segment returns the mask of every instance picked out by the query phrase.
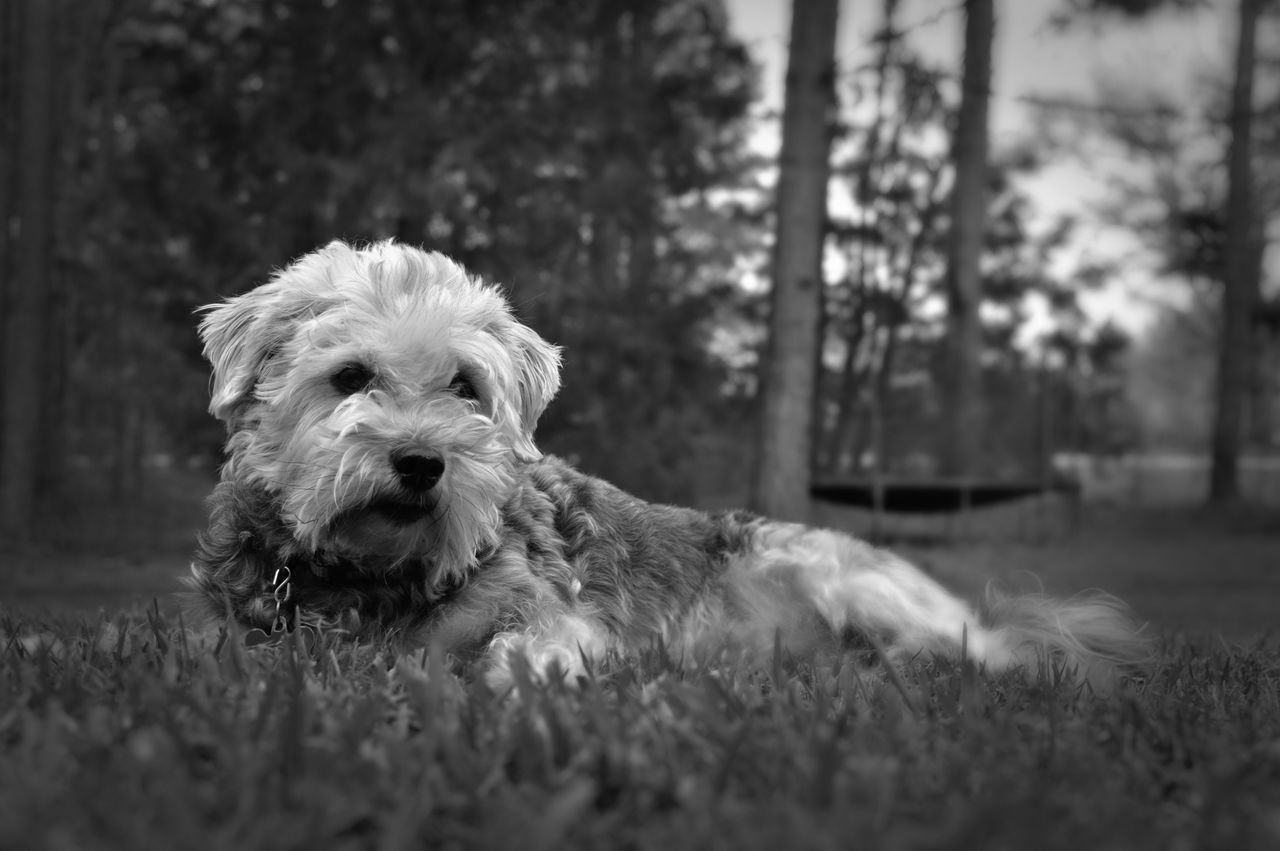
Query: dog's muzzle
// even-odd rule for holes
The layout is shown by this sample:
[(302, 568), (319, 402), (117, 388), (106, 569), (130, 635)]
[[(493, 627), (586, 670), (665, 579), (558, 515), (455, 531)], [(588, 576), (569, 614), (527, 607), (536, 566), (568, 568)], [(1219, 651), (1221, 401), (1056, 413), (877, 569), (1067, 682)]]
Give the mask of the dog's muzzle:
[(444, 460), (437, 454), (416, 448), (401, 448), (390, 453), (389, 462), (400, 488), (393, 493), (385, 493), (372, 500), (364, 509), (398, 526), (407, 526), (429, 518), (439, 502), (438, 485), (444, 474), (445, 468)]
[(400, 484), (408, 491), (416, 494), (429, 492), (437, 485), (444, 473), (445, 467), (444, 460), (437, 455), (408, 449), (400, 449), (392, 452), (390, 456), (391, 465), (397, 476)]
[(408, 501), (391, 498), (384, 498), (373, 501), (368, 505), (367, 510), (374, 513), (398, 526), (408, 526), (430, 517), (435, 506), (435, 500), (423, 501)]

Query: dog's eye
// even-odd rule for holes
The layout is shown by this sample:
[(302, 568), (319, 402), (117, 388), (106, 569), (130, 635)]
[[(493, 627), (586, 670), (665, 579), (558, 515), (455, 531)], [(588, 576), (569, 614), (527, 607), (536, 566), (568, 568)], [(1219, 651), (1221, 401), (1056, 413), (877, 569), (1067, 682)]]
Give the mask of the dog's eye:
[(452, 380), (449, 386), (449, 390), (463, 400), (474, 401), (478, 399), (478, 393), (473, 383), (463, 373), (458, 373)]
[(373, 372), (367, 367), (360, 364), (348, 364), (341, 368), (330, 377), (330, 383), (340, 393), (348, 396), (366, 389), (373, 380)]

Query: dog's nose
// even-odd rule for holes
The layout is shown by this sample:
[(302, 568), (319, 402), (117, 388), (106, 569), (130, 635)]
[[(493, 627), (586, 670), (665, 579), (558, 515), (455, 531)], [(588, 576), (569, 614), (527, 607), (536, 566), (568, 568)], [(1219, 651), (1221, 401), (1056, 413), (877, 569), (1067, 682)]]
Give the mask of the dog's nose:
[(437, 456), (420, 454), (409, 450), (396, 450), (391, 453), (391, 463), (402, 485), (409, 490), (423, 492), (431, 490), (439, 481), (443, 474), (445, 467), (443, 460)]

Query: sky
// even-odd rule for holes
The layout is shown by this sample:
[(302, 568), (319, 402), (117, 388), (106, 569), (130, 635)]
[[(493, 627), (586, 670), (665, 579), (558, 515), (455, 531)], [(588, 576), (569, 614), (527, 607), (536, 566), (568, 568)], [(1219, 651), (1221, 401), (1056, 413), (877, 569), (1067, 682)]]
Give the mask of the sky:
[[(1162, 15), (1134, 25), (1114, 18), (1077, 25), (1065, 31), (1050, 26), (1051, 17), (1065, 6), (1065, 0), (996, 0), (997, 29), (993, 60), (991, 128), (993, 150), (1014, 144), (1030, 133), (1032, 108), (1024, 98), (1063, 98), (1096, 103), (1098, 81), (1108, 75), (1182, 99), (1189, 98), (1201, 76), (1227, 68), (1234, 47), (1233, 4), (1219, 0), (1196, 14)], [(1113, 228), (1083, 224), (1074, 258), (1123, 256), (1130, 271), (1101, 294), (1089, 298), (1086, 305), (1096, 316), (1110, 318), (1138, 333), (1152, 318), (1150, 261), (1130, 238)], [(762, 96), (769, 107), (781, 106), (791, 0), (726, 0), (732, 27), (762, 66)], [(963, 16), (959, 0), (901, 0), (898, 20), (910, 44), (926, 58), (959, 70), (962, 53)], [(1106, 192), (1106, 175), (1127, 166), (1122, 160), (1090, 166), (1075, 161), (1049, 167), (1026, 187), (1045, 216), (1085, 212)], [(882, 23), (882, 1), (842, 0), (836, 59), (843, 68), (867, 62), (872, 57), (871, 36)]]

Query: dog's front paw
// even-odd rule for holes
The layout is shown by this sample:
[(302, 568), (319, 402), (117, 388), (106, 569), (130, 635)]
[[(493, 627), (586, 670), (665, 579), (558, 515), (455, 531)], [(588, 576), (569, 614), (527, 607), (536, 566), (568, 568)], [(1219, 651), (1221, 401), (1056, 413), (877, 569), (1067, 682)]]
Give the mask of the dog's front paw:
[(547, 682), (559, 679), (572, 683), (588, 675), (587, 659), (595, 660), (602, 656), (605, 648), (603, 640), (585, 621), (574, 618), (557, 625), (561, 628), (538, 634), (511, 632), (501, 634), (492, 641), (487, 652), (488, 662), (485, 678), (487, 684), (496, 691), (513, 687), (519, 671), (526, 671), (530, 680), (537, 682)]

